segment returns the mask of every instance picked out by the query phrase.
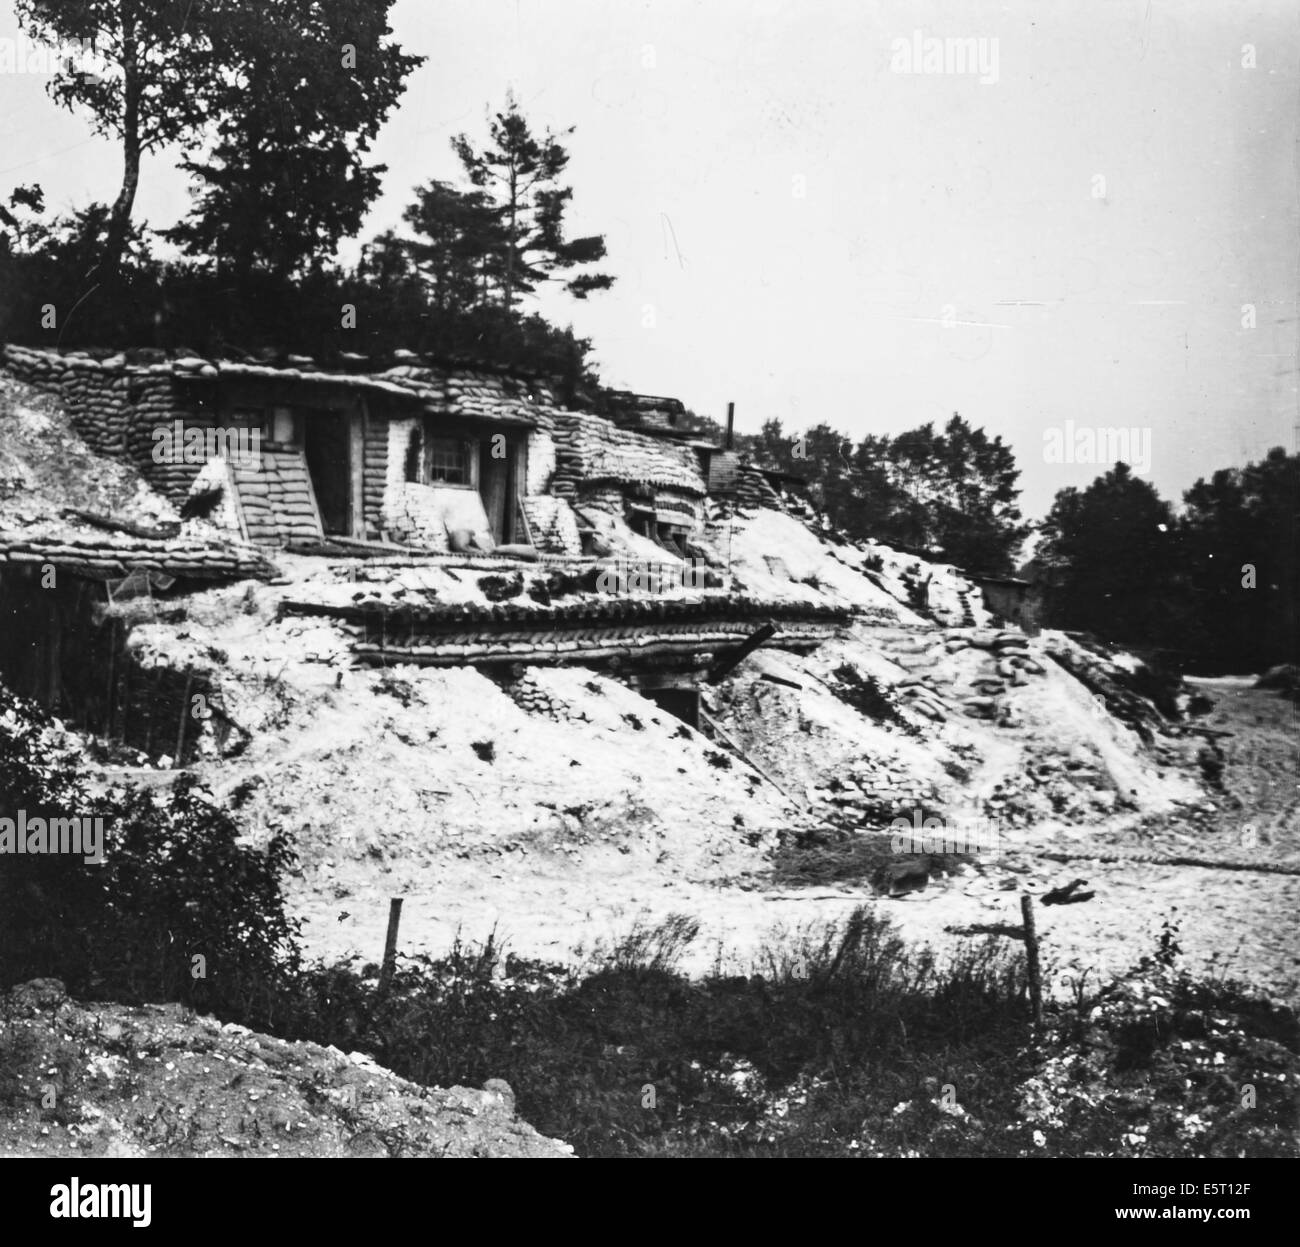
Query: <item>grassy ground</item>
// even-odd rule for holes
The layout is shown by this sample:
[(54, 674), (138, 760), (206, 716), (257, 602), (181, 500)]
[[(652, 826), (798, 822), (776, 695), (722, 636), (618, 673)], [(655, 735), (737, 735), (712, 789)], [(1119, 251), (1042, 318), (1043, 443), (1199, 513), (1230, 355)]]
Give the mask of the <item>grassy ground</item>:
[(886, 922), (861, 909), (845, 925), (810, 930), (765, 950), (749, 975), (685, 978), (673, 968), (696, 934), (688, 918), (640, 929), (578, 970), (516, 961), (493, 945), (403, 964), (387, 997), (379, 998), (374, 971), (338, 966), (309, 975), (288, 1026), (324, 1043), (370, 1051), (380, 1063), (415, 1081), (441, 1085), (505, 1078), (515, 1090), (521, 1115), (543, 1133), (573, 1143), (581, 1155), (692, 1156), (1300, 1155), (1295, 1129), (1300, 1092), (1300, 1029), (1294, 1015), (1228, 984), (1197, 982), (1178, 972), (1174, 929), (1133, 974), (1107, 984), (1080, 982), (1070, 1004), (1053, 1006), (1037, 1033), (1028, 1018), (1023, 963), (1005, 944), (975, 944), (946, 963), (904, 945)]

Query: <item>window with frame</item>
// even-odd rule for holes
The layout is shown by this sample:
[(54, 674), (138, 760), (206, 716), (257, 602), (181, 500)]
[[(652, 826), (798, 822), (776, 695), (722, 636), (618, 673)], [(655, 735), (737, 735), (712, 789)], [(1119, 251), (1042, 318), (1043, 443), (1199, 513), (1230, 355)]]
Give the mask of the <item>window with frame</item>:
[(442, 484), (472, 487), (473, 481), (469, 443), (455, 438), (433, 437), (427, 439), (426, 450), (428, 465), (428, 480), (430, 484)]
[(300, 446), (303, 442), (303, 424), (307, 416), (302, 408), (276, 407), (270, 410), (266, 424), (268, 435), (273, 442)]

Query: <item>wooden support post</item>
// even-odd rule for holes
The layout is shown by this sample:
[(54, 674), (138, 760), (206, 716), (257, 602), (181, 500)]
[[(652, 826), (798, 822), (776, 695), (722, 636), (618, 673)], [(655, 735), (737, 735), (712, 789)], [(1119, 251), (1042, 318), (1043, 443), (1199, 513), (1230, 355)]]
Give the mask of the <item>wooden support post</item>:
[[(115, 682), (117, 674), (116, 665), (117, 620), (109, 619), (107, 628), (108, 648), (108, 672), (107, 691), (103, 721), (93, 729), (99, 731), (107, 738), (112, 738), (116, 707), (116, 693)], [(104, 630), (101, 629), (99, 635), (104, 636)]]
[(738, 649), (718, 660), (709, 671), (707, 677), (708, 684), (716, 684), (753, 652), (773, 636), (776, 632), (776, 626), (769, 621), (749, 636)]
[(524, 543), (531, 546), (536, 546), (528, 519), (524, 508), (522, 495), (517, 492), (514, 495), (518, 514), (522, 527), (522, 534), (524, 538)]
[(359, 398), (354, 408), (348, 415), (349, 437), (349, 535), (358, 540), (364, 537), (365, 431), (365, 427), (368, 422), (367, 404), (364, 398)]
[(381, 969), (379, 987), (381, 992), (387, 991), (395, 970), (395, 966), (398, 934), (403, 898), (391, 898), (385, 947)]
[(61, 714), (58, 702), (61, 679), (62, 647), (62, 614), (58, 595), (60, 591), (57, 587), (52, 591), (46, 590), (49, 624), (48, 668), (46, 674), (46, 686), (43, 691), (46, 711), (53, 716)]
[(121, 725), (119, 739), (123, 744), (127, 743), (128, 722), (130, 701), (132, 693), (132, 664), (129, 652), (125, 649), (126, 629), (124, 622), (121, 626), (122, 636), (122, 690), (120, 699), (121, 711)]
[(175, 756), (172, 769), (180, 769), (183, 765), (183, 753), (186, 730), (186, 721), (190, 711), (190, 699), (194, 673), (187, 671), (177, 736)]
[(1027, 973), (1033, 1023), (1036, 1029), (1041, 1026), (1043, 1013), (1042, 980), (1039, 945), (1033, 909), (1033, 896), (1022, 893), (1020, 900), (1022, 924), (1019, 928), (1005, 924), (978, 924), (966, 927), (945, 927), (945, 931), (962, 936), (992, 935), (1021, 940), (1025, 943)]
[(1033, 910), (1033, 898), (1028, 894), (1021, 894), (1021, 908), (1031, 1004), (1035, 1026), (1042, 1023), (1042, 988), (1038, 941)]
[(152, 708), (159, 703), (160, 683), (161, 672), (159, 668), (151, 668), (148, 675), (144, 677), (146, 683), (149, 687), (149, 693), (146, 698), (144, 714), (145, 718), (145, 734), (143, 752), (152, 759), (152, 754), (155, 720)]

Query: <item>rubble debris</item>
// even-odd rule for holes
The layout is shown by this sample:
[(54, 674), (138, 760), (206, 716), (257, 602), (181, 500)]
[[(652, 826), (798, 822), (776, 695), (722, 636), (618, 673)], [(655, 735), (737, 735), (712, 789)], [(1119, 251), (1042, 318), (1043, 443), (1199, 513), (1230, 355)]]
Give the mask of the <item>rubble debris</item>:
[(59, 1112), (44, 1111), (40, 1094), (14, 1096), (0, 1122), (0, 1156), (97, 1157), (497, 1157), (566, 1158), (574, 1155), (571, 1146), (542, 1136), (515, 1115), (513, 1094), (501, 1079), (489, 1080), (482, 1089), (425, 1087), (392, 1074), (359, 1051), (350, 1054), (309, 1042), (289, 1042), (191, 1012), (176, 1004), (139, 1006), (72, 1001), (59, 980), (41, 979), (19, 985), (0, 997), (0, 1046), (7, 1054), (6, 1077), (16, 1086), (41, 1087), (51, 1082), (50, 1070), (57, 1067)]
[(61, 513), (64, 518), (79, 520), (92, 526), (151, 540), (167, 540), (177, 537), (182, 526), (177, 522), (148, 525), (138, 524), (126, 519), (109, 516), (74, 508), (65, 508)]
[(1076, 878), (1068, 884), (1063, 886), (1054, 888), (1040, 896), (1039, 901), (1044, 906), (1080, 903), (1093, 899), (1096, 895), (1095, 891), (1079, 892), (1078, 889), (1086, 886), (1087, 880)]

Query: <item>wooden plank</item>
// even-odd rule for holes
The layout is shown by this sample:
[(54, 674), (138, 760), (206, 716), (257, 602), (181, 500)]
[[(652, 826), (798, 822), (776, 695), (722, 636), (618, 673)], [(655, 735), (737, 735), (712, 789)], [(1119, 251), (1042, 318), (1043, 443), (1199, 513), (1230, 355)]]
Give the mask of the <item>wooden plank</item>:
[(323, 523), (320, 516), (319, 508), (309, 470), (306, 463), (305, 452), (297, 450), (296, 457), (305, 478), (313, 512), (314, 530), (322, 540), (324, 536)]
[(359, 539), (364, 537), (365, 435), (368, 422), (367, 405), (364, 396), (360, 396), (349, 418), (350, 454), (350, 474), (349, 529), (351, 537)]
[(737, 650), (721, 659), (708, 673), (708, 683), (715, 684), (719, 682), (751, 653), (775, 635), (777, 629), (773, 623), (767, 623), (751, 634)]
[(389, 551), (395, 553), (418, 553), (415, 548), (385, 540), (362, 539), (345, 537), (334, 535), (329, 538), (331, 544), (347, 547), (354, 547), (360, 550), (369, 552), (380, 551)]
[(61, 513), (62, 517), (78, 519), (93, 526), (111, 531), (120, 531), (143, 539), (156, 540), (168, 540), (177, 536), (180, 530), (180, 524), (172, 522), (154, 526), (143, 526), (129, 521), (76, 508), (64, 508)]
[[(521, 498), (527, 493), (528, 438), (524, 436), (516, 443), (512, 463), (512, 478), (510, 484), (510, 495), (515, 501), (515, 510), (511, 517), (509, 542), (516, 542), (520, 535), (515, 529), (514, 514), (520, 517), (526, 535), (527, 531), (527, 521), (524, 517)], [(526, 537), (527, 544), (534, 544)]]
[(250, 541), (249, 526), (240, 489), (236, 483), (233, 469), (227, 461), (225, 476), (225, 488), (231, 495), (241, 537), (246, 542)]
[(529, 522), (523, 504), (522, 496), (516, 491), (515, 499), (518, 512), (522, 525), (524, 538), (526, 544), (535, 546)]
[(698, 711), (700, 720), (743, 761), (780, 793), (790, 799), (788, 793), (760, 767), (752, 761), (736, 743), (701, 705)]
[(802, 690), (803, 685), (791, 680), (769, 673), (765, 672), (760, 674), (759, 678), (772, 683), (798, 690)]
[(1023, 894), (1020, 899), (1024, 930), (1024, 941), (1026, 948), (1026, 963), (1034, 1025), (1041, 1025), (1043, 1012), (1039, 948), (1033, 910), (1033, 898), (1027, 894)]

